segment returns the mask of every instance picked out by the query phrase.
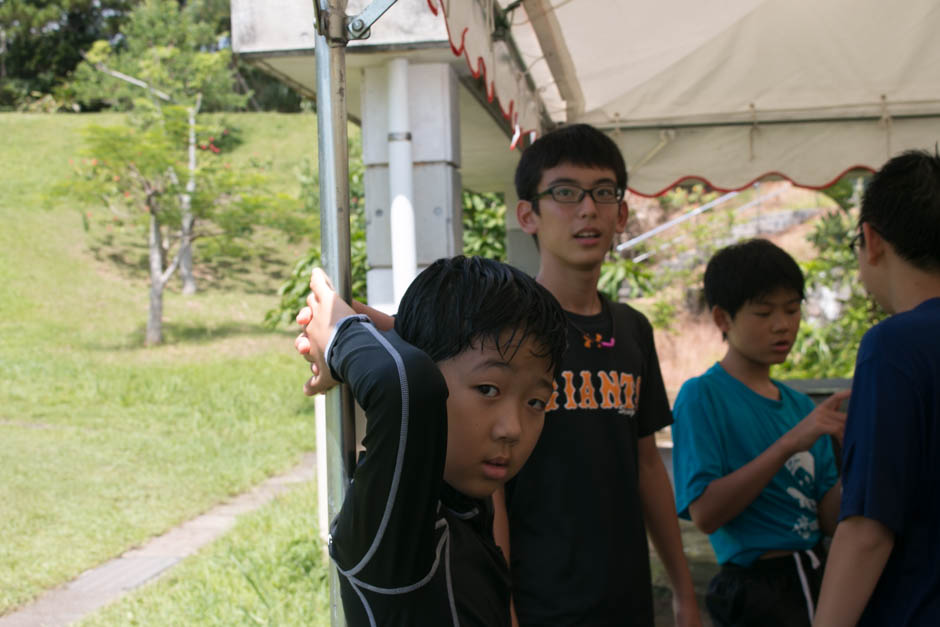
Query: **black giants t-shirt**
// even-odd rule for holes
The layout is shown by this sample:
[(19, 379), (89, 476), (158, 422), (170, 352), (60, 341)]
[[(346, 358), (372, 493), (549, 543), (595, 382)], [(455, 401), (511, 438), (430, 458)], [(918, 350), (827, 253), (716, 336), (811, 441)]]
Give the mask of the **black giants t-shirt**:
[(602, 313), (587, 318), (569, 313), (569, 346), (549, 404), (542, 435), (528, 462), (506, 489), (510, 528), (511, 568), (515, 606), (522, 626), (605, 625), (653, 625), (653, 616), (648, 547), (637, 483), (637, 440), (673, 422), (648, 321), (634, 308), (602, 299)]

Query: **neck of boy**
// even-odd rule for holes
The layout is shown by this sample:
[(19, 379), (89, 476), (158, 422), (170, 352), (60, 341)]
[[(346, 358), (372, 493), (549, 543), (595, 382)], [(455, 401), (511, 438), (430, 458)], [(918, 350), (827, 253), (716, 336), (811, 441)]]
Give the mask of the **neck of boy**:
[(720, 364), (725, 371), (757, 394), (773, 400), (780, 400), (780, 392), (770, 379), (770, 365), (757, 362), (748, 358), (733, 350), (729, 350), (721, 361)]
[(928, 272), (912, 266), (901, 259), (892, 259), (894, 268), (889, 265), (888, 279), (886, 283), (888, 287), (888, 302), (883, 304), (890, 314), (905, 312), (915, 308), (927, 300), (940, 297), (940, 274)]
[(601, 301), (597, 291), (597, 284), (600, 272), (600, 267), (582, 270), (548, 263), (543, 259), (536, 281), (549, 290), (565, 311), (579, 315), (587, 316), (599, 314), (602, 310)]

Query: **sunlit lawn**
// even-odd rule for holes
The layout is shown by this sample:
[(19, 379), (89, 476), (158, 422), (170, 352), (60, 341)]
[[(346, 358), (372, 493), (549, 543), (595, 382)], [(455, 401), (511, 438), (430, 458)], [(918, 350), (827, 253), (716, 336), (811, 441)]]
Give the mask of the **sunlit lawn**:
[(313, 627), (326, 627), (330, 624), (327, 609), (328, 595), (322, 550), (316, 533), (315, 492), (310, 484), (274, 501), (272, 505), (240, 519), (233, 531), (174, 569), (155, 583), (140, 589), (83, 621), (82, 627), (121, 625), (243, 625), (301, 625)]
[[(133, 263), (122, 266), (94, 257), (80, 218), (81, 208), (65, 201), (44, 209), (43, 193), (69, 171), (69, 158), (78, 158), (81, 127), (89, 123), (119, 123), (118, 115), (56, 116), (2, 114), (0, 118), (0, 347), (0, 575), (0, 615), (53, 587), (288, 467), (314, 446), (312, 403), (299, 392), (306, 371), (293, 353), (290, 331), (269, 332), (258, 325), (265, 311), (274, 305), (280, 264), (287, 268), (302, 247), (285, 250), (265, 268), (227, 277), (193, 297), (181, 297), (174, 283), (165, 300), (166, 345), (148, 350), (141, 345), (147, 310), (146, 277)], [(297, 194), (295, 171), (302, 147), (314, 154), (313, 116), (258, 115), (239, 117), (247, 142), (232, 159), (278, 148), (271, 163), (287, 193)], [(311, 535), (315, 500), (308, 494), (291, 509), (274, 506), (268, 524), (296, 538), (298, 527)], [(259, 147), (249, 143), (253, 132), (261, 136)]]

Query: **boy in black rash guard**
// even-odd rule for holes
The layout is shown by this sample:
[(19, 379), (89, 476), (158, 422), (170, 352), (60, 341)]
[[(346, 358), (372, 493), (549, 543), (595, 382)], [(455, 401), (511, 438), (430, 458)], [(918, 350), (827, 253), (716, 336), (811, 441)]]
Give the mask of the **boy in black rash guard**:
[[(536, 237), (541, 263), (536, 280), (553, 294), (566, 312), (569, 343), (546, 415), (543, 433), (526, 466), (504, 490), (508, 509), (508, 535), (505, 531), (506, 509), (497, 509), (498, 540), (510, 556), (515, 607), (522, 627), (637, 625), (653, 627), (654, 621), (647, 530), (673, 584), (676, 625), (687, 627), (701, 625), (695, 595), (683, 550), (669, 479), (654, 442), (654, 432), (672, 422), (649, 321), (634, 308), (607, 300), (596, 290), (600, 271), (615, 234), (623, 231), (627, 220), (625, 163), (616, 144), (604, 133), (586, 124), (562, 127), (541, 137), (525, 150), (516, 169), (517, 215), (522, 230)], [(498, 493), (493, 500), (498, 507), (504, 502)]]
[[(306, 328), (295, 344), (311, 363), (313, 375), (304, 387), (307, 394), (321, 393), (339, 382), (347, 383), (368, 417), (364, 448), (340, 512), (330, 527), (330, 553), (339, 571), (346, 620), (350, 626), (496, 626), (509, 625), (510, 584), (507, 565), (492, 536), (492, 492), (517, 473), (537, 441), (552, 388), (552, 380), (565, 347), (565, 320), (559, 305), (548, 292), (523, 273), (501, 263), (479, 258), (440, 259), (421, 273), (405, 293), (392, 330), (383, 331), (338, 298), (321, 270), (314, 270), (308, 305), (297, 318)], [(371, 312), (380, 327), (389, 327), (390, 318)]]

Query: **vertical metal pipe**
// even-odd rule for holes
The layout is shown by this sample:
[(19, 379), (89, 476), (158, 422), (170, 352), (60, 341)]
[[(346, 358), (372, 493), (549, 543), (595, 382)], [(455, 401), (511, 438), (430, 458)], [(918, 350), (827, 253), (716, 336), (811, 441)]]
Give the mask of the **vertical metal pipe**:
[[(348, 302), (351, 295), (350, 219), (349, 204), (346, 90), (345, 69), (345, 20), (346, 0), (317, 0), (320, 22), (315, 39), (316, 78), (321, 227), (321, 259), (325, 270), (338, 293)], [(326, 449), (317, 453), (327, 455), (329, 520), (333, 520), (341, 507), (354, 461), (355, 444), (354, 409), (351, 394), (346, 386), (339, 386), (328, 393), (326, 399), (327, 426)], [(330, 564), (330, 601), (331, 623), (334, 627), (345, 625), (339, 588), (339, 581), (335, 566)]]
[(394, 300), (396, 307), (416, 274), (416, 249), (415, 216), (413, 201), (413, 165), (409, 110), (408, 61), (404, 58), (395, 58), (388, 63), (388, 140), (390, 219)]

